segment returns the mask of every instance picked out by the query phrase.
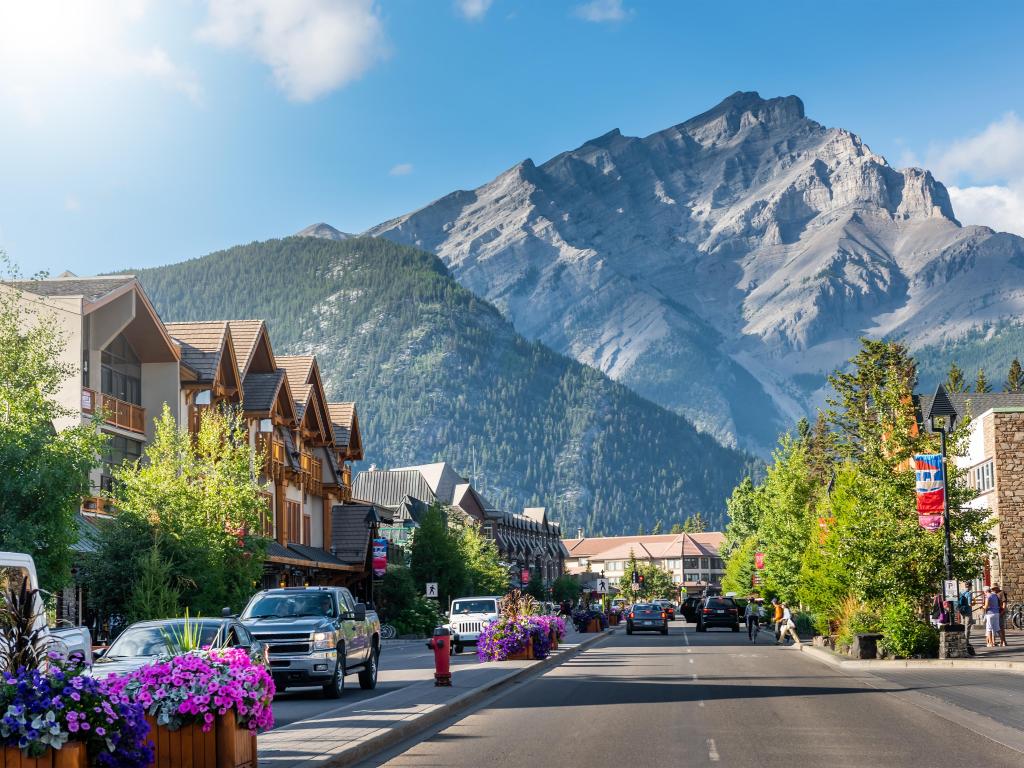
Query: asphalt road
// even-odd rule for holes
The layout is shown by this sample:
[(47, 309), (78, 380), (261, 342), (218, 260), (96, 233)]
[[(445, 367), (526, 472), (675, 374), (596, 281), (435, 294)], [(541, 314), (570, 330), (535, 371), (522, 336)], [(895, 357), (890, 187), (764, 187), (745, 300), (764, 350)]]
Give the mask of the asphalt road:
[[(699, 634), (675, 622), (669, 636), (619, 633), (539, 677), (513, 687), (428, 738), (372, 763), (393, 768), (413, 766), (520, 768), (525, 765), (616, 766), (741, 766), (745, 768), (845, 768), (900, 768), (904, 766), (1014, 768), (1024, 765), (1024, 755), (907, 701), (908, 693), (893, 694), (875, 685), (885, 681), (839, 672), (791, 648), (778, 647), (763, 633), (761, 644), (751, 646), (744, 633), (717, 630)], [(903, 691), (916, 686), (890, 685)]]
[[(386, 642), (381, 654), (377, 688), (371, 691), (361, 691), (356, 674), (346, 676), (346, 693), (338, 700), (327, 699), (319, 688), (294, 688), (278, 694), (273, 703), (275, 726), (281, 726), (365, 701), (376, 696), (382, 695), (433, 676), (433, 653), (423, 641), (409, 644), (391, 644)], [(451, 660), (454, 666), (465, 664), (478, 664), (474, 651), (469, 650)]]

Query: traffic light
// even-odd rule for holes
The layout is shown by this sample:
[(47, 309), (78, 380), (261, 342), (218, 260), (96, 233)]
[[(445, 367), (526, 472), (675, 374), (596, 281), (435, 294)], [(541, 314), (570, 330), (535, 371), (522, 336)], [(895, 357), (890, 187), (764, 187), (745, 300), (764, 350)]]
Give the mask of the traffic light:
[(639, 574), (639, 583), (642, 585), (644, 581), (644, 576), (643, 574)]

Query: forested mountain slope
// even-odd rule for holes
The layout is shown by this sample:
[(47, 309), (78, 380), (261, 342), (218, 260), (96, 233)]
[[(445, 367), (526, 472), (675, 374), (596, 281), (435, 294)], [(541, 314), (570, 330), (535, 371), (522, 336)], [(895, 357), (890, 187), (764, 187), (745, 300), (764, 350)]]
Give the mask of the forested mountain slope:
[(649, 402), (595, 370), (519, 336), (495, 308), (456, 283), (438, 258), (382, 238), (329, 239), (295, 237), (240, 246), (179, 264), (137, 272), (163, 318), (168, 321), (228, 318), (263, 318), (269, 322), (275, 353), (316, 353), (330, 398), (357, 401), (368, 461), (386, 467), (447, 459), (475, 479), (493, 505), (514, 510), (526, 505), (547, 505), (569, 532), (582, 525), (589, 535), (634, 532), (641, 523), (649, 529), (659, 518), (667, 524), (699, 511), (717, 528), (722, 525), (725, 498), (748, 467), (749, 458), (696, 431), (688, 420)]

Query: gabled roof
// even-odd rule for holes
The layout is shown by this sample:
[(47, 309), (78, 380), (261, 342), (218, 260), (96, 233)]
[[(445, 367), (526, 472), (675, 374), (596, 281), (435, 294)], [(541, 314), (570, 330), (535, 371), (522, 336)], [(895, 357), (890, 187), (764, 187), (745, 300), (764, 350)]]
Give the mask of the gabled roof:
[(351, 402), (343, 403), (326, 403), (333, 430), (335, 449), (349, 459), (359, 461), (363, 459), (363, 452), (356, 408), (356, 404)]
[[(315, 424), (323, 440), (333, 442), (334, 438), (332, 423), (328, 411), (317, 360), (312, 356), (281, 356), (276, 358), (277, 365), (287, 372), (288, 380), (295, 401), (300, 423), (307, 419), (311, 424)], [(312, 414), (307, 414), (307, 409), (312, 409)]]
[(271, 373), (251, 373), (246, 376), (243, 382), (243, 407), (246, 412), (259, 413), (269, 413), (272, 409), (285, 382), (286, 376), (284, 371), (279, 370)]
[(55, 298), (80, 296), (88, 303), (94, 303), (136, 280), (135, 275), (124, 275), (89, 277), (70, 276), (43, 280), (16, 281), (9, 284), (20, 290), (35, 295)]
[(261, 320), (232, 320), (228, 322), (235, 350), (235, 355), (240, 374), (244, 379), (256, 361), (255, 372), (269, 372), (273, 367), (273, 355), (265, 322)]
[(276, 356), (276, 364), (288, 373), (293, 395), (297, 403), (306, 405), (312, 386), (311, 379), (315, 358), (311, 356)]
[[(208, 322), (165, 323), (167, 330), (176, 341), (181, 349), (182, 363), (196, 373), (198, 382), (212, 383), (220, 379), (223, 386), (240, 389), (239, 383), (241, 379), (228, 321), (210, 321)], [(223, 375), (217, 375), (223, 370)]]
[(353, 565), (365, 563), (368, 555), (371, 532), (371, 525), (380, 522), (380, 517), (372, 504), (340, 504), (332, 506), (331, 545), (336, 557), (344, 563)]
[(396, 509), (408, 497), (421, 501), (428, 505), (438, 501), (429, 485), (418, 470), (376, 470), (359, 472), (353, 481), (353, 497), (358, 500)]
[(454, 496), (456, 487), (467, 481), (447, 462), (437, 462), (431, 464), (417, 465), (397, 468), (392, 471), (402, 471), (413, 470), (419, 472), (426, 481), (438, 500), (445, 504), (454, 504)]

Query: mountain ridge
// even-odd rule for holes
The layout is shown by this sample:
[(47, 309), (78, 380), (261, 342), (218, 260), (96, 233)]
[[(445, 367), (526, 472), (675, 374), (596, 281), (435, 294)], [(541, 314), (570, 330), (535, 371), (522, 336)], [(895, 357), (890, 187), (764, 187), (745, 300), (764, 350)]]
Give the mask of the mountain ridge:
[(438, 254), (462, 285), (494, 303), (519, 331), (604, 372), (657, 403), (684, 414), (720, 440), (766, 454), (778, 433), (822, 402), (825, 375), (850, 357), (861, 335), (898, 337), (919, 348), (1024, 311), (1024, 239), (982, 227), (961, 227), (945, 187), (924, 168), (896, 169), (852, 132), (811, 121), (797, 96), (764, 99), (754, 92), (737, 92), (702, 114), (642, 138), (624, 136), (617, 128), (537, 165), (527, 158), (474, 190), (459, 190), (366, 232)]

